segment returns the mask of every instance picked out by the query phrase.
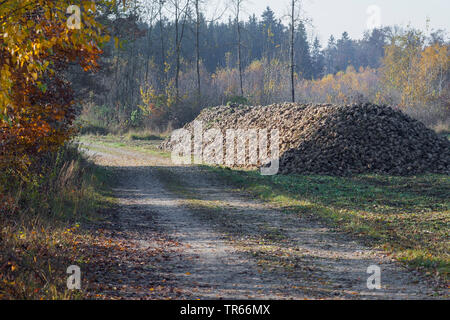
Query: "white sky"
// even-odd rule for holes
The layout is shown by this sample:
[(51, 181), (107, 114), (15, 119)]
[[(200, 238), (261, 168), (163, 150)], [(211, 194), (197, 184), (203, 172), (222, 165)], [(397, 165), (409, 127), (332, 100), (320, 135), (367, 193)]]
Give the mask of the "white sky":
[[(427, 18), (430, 18), (429, 29), (443, 29), (450, 32), (450, 0), (303, 0), (304, 16), (311, 19), (315, 29), (308, 28), (310, 36), (317, 35), (324, 46), (332, 33), (336, 38), (340, 38), (342, 32), (347, 31), (352, 39), (357, 39), (361, 38), (365, 29), (367, 29), (367, 21), (369, 17), (367, 10), (370, 5), (377, 5), (380, 9), (380, 15), (381, 25), (386, 26), (399, 25), (405, 27), (409, 25), (422, 30), (426, 32)], [(268, 5), (275, 12), (276, 16), (280, 18), (288, 12), (290, 0), (248, 0), (244, 6), (243, 19), (254, 13), (259, 17)], [(216, 0), (223, 4), (228, 3), (228, 0)], [(216, 6), (210, 5), (207, 11), (210, 12)], [(228, 19), (228, 12), (223, 18)]]

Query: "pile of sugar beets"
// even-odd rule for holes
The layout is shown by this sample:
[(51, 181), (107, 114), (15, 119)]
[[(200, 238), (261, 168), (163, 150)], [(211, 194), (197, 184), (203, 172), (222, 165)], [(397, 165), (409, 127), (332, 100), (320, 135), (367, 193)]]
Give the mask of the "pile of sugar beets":
[[(280, 168), (278, 173), (285, 174), (294, 173), (303, 174), (346, 175), (365, 173), (372, 173), (398, 175), (413, 175), (425, 173), (450, 173), (450, 143), (445, 137), (440, 137), (422, 123), (390, 107), (371, 104), (336, 105), (326, 104), (303, 104), (285, 103), (266, 106), (221, 106), (204, 109), (194, 121), (202, 121), (204, 131), (213, 128), (221, 129), (224, 137), (223, 145), (225, 146), (226, 129), (267, 129), (269, 133), (273, 129), (279, 129)], [(160, 144), (160, 149), (171, 150), (174, 142), (169, 139)], [(193, 121), (184, 127), (193, 134)], [(266, 164), (258, 163), (254, 165), (240, 165), (240, 167), (257, 167)]]

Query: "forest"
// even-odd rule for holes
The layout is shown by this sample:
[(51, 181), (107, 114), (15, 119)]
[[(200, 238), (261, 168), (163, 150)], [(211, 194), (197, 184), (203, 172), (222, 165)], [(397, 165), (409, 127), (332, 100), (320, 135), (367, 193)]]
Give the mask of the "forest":
[[(74, 86), (82, 98), (83, 116), (89, 126), (97, 126), (120, 131), (143, 127), (164, 131), (168, 124), (175, 128), (193, 119), (202, 108), (234, 101), (254, 105), (263, 105), (284, 101), (334, 103), (371, 102), (391, 105), (403, 109), (431, 126), (444, 125), (448, 118), (448, 41), (444, 30), (433, 30), (428, 37), (418, 30), (394, 26), (366, 31), (362, 39), (354, 40), (345, 32), (341, 35), (331, 36), (324, 45), (316, 37), (311, 39), (307, 34), (308, 18), (300, 15), (300, 9), (296, 6), (292, 14), (294, 28), (284, 24), (268, 6), (260, 17), (253, 15), (246, 18), (240, 11), (245, 2), (234, 2), (218, 17), (206, 17), (202, 10), (206, 3), (194, 1), (147, 2), (114, 13), (117, 19), (108, 22), (113, 38), (105, 47), (99, 63), (102, 67), (100, 73), (78, 77)], [(293, 95), (292, 85), (296, 88)]]

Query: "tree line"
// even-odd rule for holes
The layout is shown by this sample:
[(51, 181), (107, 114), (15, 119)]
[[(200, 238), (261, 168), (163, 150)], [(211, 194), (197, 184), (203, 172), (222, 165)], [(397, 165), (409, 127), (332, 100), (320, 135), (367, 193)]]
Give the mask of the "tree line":
[[(317, 37), (311, 39), (307, 33), (308, 19), (301, 16), (301, 1), (293, 0), (286, 24), (268, 6), (259, 18), (255, 14), (245, 17), (243, 13), (244, 0), (234, 0), (230, 2), (227, 10), (219, 16), (207, 18), (205, 10), (209, 2), (199, 0), (135, 1), (124, 8), (120, 3), (102, 14), (103, 24), (108, 25), (113, 38), (103, 49), (104, 53), (101, 59), (101, 72), (94, 75), (85, 74), (80, 77), (75, 71), (73, 80), (83, 102), (85, 119), (89, 119), (91, 124), (121, 128), (138, 127), (144, 125), (161, 128), (169, 123), (176, 127), (192, 119), (203, 107), (231, 102), (262, 104), (284, 101), (305, 101), (310, 98), (302, 88), (331, 75), (335, 76), (351, 67), (358, 72), (371, 69), (380, 70), (383, 66), (386, 47), (397, 37), (408, 32), (396, 27), (386, 27), (365, 32), (361, 40), (351, 39), (346, 31), (338, 37), (331, 36), (324, 46)], [(436, 31), (420, 45), (435, 44), (447, 47), (443, 31)], [(320, 101), (327, 102), (331, 99), (324, 93)], [(362, 93), (351, 95), (360, 100)], [(376, 72), (377, 84), (381, 74)]]
[[(284, 17), (278, 17), (269, 6), (259, 17), (254, 14), (247, 16), (243, 15), (245, 0), (231, 0), (226, 10), (215, 16), (207, 16), (206, 11), (209, 2), (198, 0), (149, 0), (130, 2), (125, 7), (119, 2), (107, 11), (102, 12), (99, 18), (109, 29), (112, 36), (111, 40), (103, 49), (103, 55), (100, 61), (101, 71), (95, 75), (73, 72), (72, 78), (84, 109), (84, 117), (90, 124), (125, 129), (132, 127), (148, 126), (161, 128), (170, 123), (174, 126), (179, 126), (195, 117), (201, 109), (207, 106), (235, 102), (255, 104), (263, 104), (284, 101), (305, 101), (308, 97), (302, 90), (307, 81), (317, 81), (329, 76), (344, 72), (350, 67), (358, 72), (369, 69), (379, 70), (383, 65), (386, 47), (393, 39), (406, 31), (396, 27), (386, 27), (365, 32), (361, 39), (351, 39), (347, 32), (329, 38), (326, 44), (322, 44), (317, 37), (308, 37), (309, 20), (301, 15), (301, 1), (293, 0), (290, 12)], [(446, 46), (444, 32), (438, 31), (425, 41)], [(330, 100), (325, 94), (320, 101)]]
[(426, 36), (419, 30), (388, 27), (366, 32), (361, 40), (351, 39), (346, 32), (336, 38), (332, 36), (325, 45), (307, 35), (309, 21), (301, 15), (301, 0), (292, 0), (290, 10), (283, 21), (268, 7), (261, 16), (244, 16), (245, 0), (231, 0), (227, 10), (216, 16), (207, 16), (206, 9), (211, 3), (205, 0), (182, 0), (78, 1), (82, 14), (82, 29), (67, 28), (69, 1), (8, 0), (0, 2), (0, 128), (0, 166), (6, 168), (27, 167), (36, 154), (56, 149), (76, 133), (78, 118), (86, 131), (90, 128), (125, 130), (142, 127), (164, 129), (168, 126), (178, 127), (191, 120), (205, 107), (227, 103), (264, 104), (288, 101), (327, 103), (377, 102), (404, 109), (428, 124), (449, 123), (449, 42), (441, 30)]

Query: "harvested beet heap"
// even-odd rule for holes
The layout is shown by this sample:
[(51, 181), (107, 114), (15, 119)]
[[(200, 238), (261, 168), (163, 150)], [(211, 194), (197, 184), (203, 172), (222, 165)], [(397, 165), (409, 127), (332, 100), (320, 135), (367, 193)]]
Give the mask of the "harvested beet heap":
[[(341, 175), (364, 173), (379, 173), (397, 175), (411, 175), (425, 173), (450, 173), (450, 142), (446, 139), (438, 136), (424, 125), (399, 111), (386, 106), (380, 106), (371, 104), (349, 105), (343, 106), (327, 105), (275, 104), (269, 106), (257, 107), (237, 106), (239, 107), (225, 106), (206, 109), (195, 119), (203, 121), (205, 129), (218, 128), (222, 130), (242, 128), (279, 129), (280, 135), (280, 173), (285, 174), (291, 173)], [(165, 141), (161, 147), (170, 150), (170, 141)], [(188, 130), (192, 130), (192, 123), (184, 127)]]
[(371, 173), (385, 173), (397, 175), (407, 175), (427, 172), (438, 173), (449, 173), (450, 163), (450, 143), (445, 139), (440, 138), (420, 122), (413, 119), (400, 112), (384, 106), (364, 105), (310, 107), (304, 110), (295, 146), (281, 155), (281, 172), (334, 174)]

